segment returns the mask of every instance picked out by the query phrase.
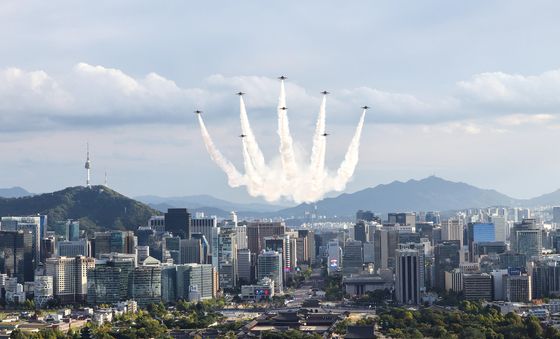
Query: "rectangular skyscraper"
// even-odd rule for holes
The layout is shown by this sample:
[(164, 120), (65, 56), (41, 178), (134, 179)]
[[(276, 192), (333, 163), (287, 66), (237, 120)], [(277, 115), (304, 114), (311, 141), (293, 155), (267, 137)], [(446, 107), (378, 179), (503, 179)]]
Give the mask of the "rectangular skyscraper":
[(423, 254), (419, 249), (407, 248), (403, 248), (396, 250), (396, 280), (395, 284), (397, 300), (400, 304), (409, 304), (416, 305), (420, 303), (421, 294), (420, 294), (424, 287), (423, 274), (423, 269), (424, 265)]
[(173, 235), (178, 236), (183, 239), (187, 239), (190, 238), (191, 228), (191, 214), (187, 212), (187, 208), (170, 208), (165, 215), (165, 221), (164, 219), (165, 226), (165, 230), (172, 233)]

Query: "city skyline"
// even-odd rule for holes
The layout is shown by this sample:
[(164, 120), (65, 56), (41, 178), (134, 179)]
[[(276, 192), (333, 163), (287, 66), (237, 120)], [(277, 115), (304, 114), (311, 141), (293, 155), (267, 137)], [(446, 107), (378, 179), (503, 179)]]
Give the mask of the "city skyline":
[[(252, 201), (242, 189), (228, 189), (225, 176), (213, 166), (203, 147), (192, 110), (201, 108), (215, 141), (236, 164), (240, 164), (235, 91), (245, 91), (256, 136), (262, 143), (266, 159), (271, 159), (279, 145), (269, 129), (274, 124), (278, 74), (288, 74), (287, 92), (292, 109), (291, 126), (300, 148), (309, 148), (312, 139), (307, 134), (314, 124), (322, 90), (329, 90), (329, 156), (326, 164), (333, 169), (342, 157), (363, 104), (372, 106), (362, 137), (361, 159), (347, 193), (393, 181), (427, 177), (432, 174), (486, 188), (491, 188), (517, 198), (527, 198), (559, 189), (560, 179), (555, 175), (560, 162), (548, 149), (555, 143), (558, 126), (559, 50), (552, 42), (558, 30), (552, 14), (559, 5), (549, 4), (534, 7), (535, 18), (525, 19), (527, 7), (519, 2), (506, 5), (477, 2), (458, 5), (435, 1), (420, 4), (377, 3), (358, 2), (343, 8), (322, 2), (265, 6), (260, 4), (226, 5), (218, 10), (202, 3), (191, 7), (180, 3), (132, 9), (128, 2), (116, 7), (106, 2), (77, 6), (65, 1), (56, 11), (34, 2), (0, 5), (1, 36), (4, 42), (0, 63), (0, 107), (3, 157), (11, 159), (10, 166), (4, 166), (0, 187), (21, 186), (32, 192), (48, 192), (84, 183), (85, 143), (90, 141), (92, 157), (92, 184), (102, 184), (107, 171), (111, 187), (130, 196), (149, 194), (176, 196), (215, 192), (215, 196), (231, 200)], [(307, 13), (315, 11), (322, 20), (307, 22)]]

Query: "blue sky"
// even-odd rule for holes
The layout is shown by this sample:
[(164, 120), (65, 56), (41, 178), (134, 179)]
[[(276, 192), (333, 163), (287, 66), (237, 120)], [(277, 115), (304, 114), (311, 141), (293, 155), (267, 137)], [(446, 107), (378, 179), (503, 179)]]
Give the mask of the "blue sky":
[(320, 1), (265, 3), (261, 1), (226, 2), (140, 1), (51, 1), (0, 2), (0, 149), (4, 160), (0, 169), (0, 187), (19, 185), (38, 193), (83, 183), (85, 141), (91, 141), (94, 181), (101, 183), (107, 170), (110, 186), (126, 194), (186, 195), (204, 193), (230, 199), (251, 200), (243, 189), (228, 189), (225, 176), (212, 163), (202, 145), (192, 110), (199, 107), (206, 111), (206, 122), (218, 146), (236, 165), (241, 165), (237, 98), (231, 93), (246, 90), (249, 114), (268, 158), (276, 156), (275, 115), (278, 85), (274, 78), (282, 73), (290, 76), (287, 91), (294, 136), (303, 150), (308, 148), (322, 89), (331, 90), (327, 108), (329, 136), (328, 166), (334, 170), (343, 156), (363, 104), (372, 106), (362, 138), (361, 160), (348, 192), (386, 182), (435, 175), (501, 191), (521, 199), (560, 188), (560, 158), (553, 153), (558, 139), (560, 100), (559, 4), (555, 2), (489, 1), (450, 2), (446, 1), (354, 1), (347, 3)]

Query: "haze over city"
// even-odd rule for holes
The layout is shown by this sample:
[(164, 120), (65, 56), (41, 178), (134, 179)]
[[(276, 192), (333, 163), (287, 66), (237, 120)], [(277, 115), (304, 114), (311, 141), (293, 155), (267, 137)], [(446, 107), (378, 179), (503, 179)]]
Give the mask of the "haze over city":
[(434, 174), (449, 179), (499, 191), (518, 198), (528, 198), (559, 188), (560, 180), (556, 175), (560, 162), (551, 152), (557, 138), (560, 76), (559, 47), (554, 42), (559, 30), (554, 17), (558, 4), (544, 2), (532, 7), (529, 19), (524, 2), (492, 3), (477, 1), (461, 4), (433, 1), (419, 3), (358, 1), (343, 7), (326, 2), (264, 4), (253, 2), (215, 6), (211, 4), (106, 2), (78, 4), (62, 1), (56, 9), (40, 1), (0, 3), (0, 37), (3, 42), (0, 58), (0, 108), (3, 157), (11, 162), (2, 168), (1, 187), (20, 185), (33, 192), (47, 192), (82, 183), (86, 141), (92, 146), (92, 181), (102, 184), (107, 170), (109, 185), (129, 195), (153, 194), (171, 196), (216, 192), (217, 197), (254, 202), (243, 189), (228, 189), (226, 176), (208, 159), (192, 110), (203, 109), (207, 125), (221, 151), (238, 166), (242, 165), (237, 93), (243, 90), (253, 128), (268, 160), (277, 154), (275, 114), (279, 75), (289, 75), (286, 91), (289, 99), (291, 128), (299, 149), (309, 150), (322, 90), (329, 90), (327, 125), (329, 133), (327, 167), (336, 168), (344, 156), (363, 104), (373, 107), (365, 120), (360, 161), (346, 191), (350, 192), (395, 180), (419, 179)]

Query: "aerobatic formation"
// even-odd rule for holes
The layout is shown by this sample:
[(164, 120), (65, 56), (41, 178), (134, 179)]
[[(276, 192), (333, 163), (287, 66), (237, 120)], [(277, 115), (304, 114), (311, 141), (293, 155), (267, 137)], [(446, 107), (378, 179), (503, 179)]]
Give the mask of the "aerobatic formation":
[(225, 173), (228, 179), (228, 184), (232, 187), (246, 186), (249, 194), (256, 197), (261, 197), (270, 202), (284, 198), (298, 203), (305, 202), (314, 202), (321, 199), (328, 191), (343, 191), (351, 178), (358, 163), (360, 139), (366, 111), (370, 107), (364, 107), (353, 137), (347, 150), (344, 159), (335, 173), (330, 173), (325, 164), (325, 158), (328, 132), (326, 134), (326, 101), (327, 91), (322, 92), (323, 96), (316, 124), (309, 163), (304, 166), (296, 161), (296, 156), (294, 152), (294, 143), (290, 133), (284, 82), (286, 78), (282, 75), (279, 100), (277, 109), (280, 161), (267, 163), (251, 128), (243, 98), (243, 92), (239, 92), (240, 106), (241, 139), (245, 174), (240, 173), (237, 169), (218, 149), (213, 142), (202, 118), (202, 111), (195, 111), (199, 123), (204, 144), (212, 159)]

